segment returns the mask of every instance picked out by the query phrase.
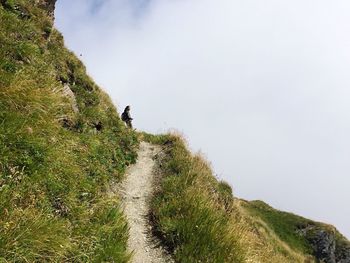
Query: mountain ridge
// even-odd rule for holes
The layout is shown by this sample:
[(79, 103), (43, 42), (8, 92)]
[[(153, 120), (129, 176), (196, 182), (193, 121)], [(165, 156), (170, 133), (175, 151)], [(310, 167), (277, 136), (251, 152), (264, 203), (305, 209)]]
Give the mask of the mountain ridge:
[[(145, 135), (148, 141), (162, 145), (166, 154), (159, 160), (159, 170), (162, 175), (160, 180), (161, 190), (157, 193), (153, 202), (152, 216), (157, 234), (174, 253), (179, 262), (317, 262), (342, 263), (349, 262), (350, 242), (337, 231), (335, 227), (314, 221), (289, 213), (280, 211), (273, 208), (261, 201), (248, 201), (236, 198), (233, 196), (231, 187), (226, 183), (215, 178), (206, 160), (200, 155), (192, 154), (187, 148), (186, 142), (177, 134), (170, 135)], [(191, 235), (187, 233), (200, 233), (197, 235)], [(190, 261), (185, 260), (191, 257)]]
[(171, 252), (176, 262), (309, 262), (350, 263), (350, 243), (334, 227), (276, 210), (261, 201), (246, 201), (235, 198), (229, 185), (215, 178), (205, 158), (190, 152), (181, 136), (175, 134), (157, 135), (136, 132), (126, 128), (109, 97), (86, 73), (85, 66), (74, 54), (65, 48), (63, 37), (53, 26), (55, 0), (0, 0), (0, 9), (0, 201), (0, 262), (130, 262), (132, 256), (127, 249), (128, 225), (118, 197), (107, 195), (111, 182), (122, 182), (127, 168), (137, 161), (137, 150), (141, 139), (162, 147), (162, 152), (155, 157), (157, 162), (157, 189), (150, 201), (149, 223), (154, 233)]

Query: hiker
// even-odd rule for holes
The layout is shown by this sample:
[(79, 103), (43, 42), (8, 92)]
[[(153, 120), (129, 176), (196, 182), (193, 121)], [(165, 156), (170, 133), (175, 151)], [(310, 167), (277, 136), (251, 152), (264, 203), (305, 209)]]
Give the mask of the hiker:
[(133, 118), (131, 118), (130, 113), (130, 106), (127, 106), (124, 110), (124, 111), (121, 116), (121, 119), (125, 122), (128, 127), (132, 129), (133, 128), (132, 125), (131, 120), (132, 122)]

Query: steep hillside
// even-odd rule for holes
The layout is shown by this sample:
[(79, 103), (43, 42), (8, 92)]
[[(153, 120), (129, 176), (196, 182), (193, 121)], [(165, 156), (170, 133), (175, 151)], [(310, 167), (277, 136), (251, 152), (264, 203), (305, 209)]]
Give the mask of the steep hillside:
[(282, 212), (272, 208), (260, 201), (249, 202), (234, 198), (230, 186), (216, 179), (206, 161), (199, 155), (192, 155), (188, 150), (183, 140), (178, 135), (169, 135), (155, 136), (144, 134), (145, 140), (163, 145), (163, 154), (158, 156), (159, 168), (159, 189), (152, 202), (152, 220), (155, 234), (159, 236), (173, 253), (177, 262), (277, 262), (301, 262), (350, 263), (350, 242), (344, 237), (332, 226), (319, 223), (288, 213)]
[(85, 67), (71, 52), (65, 49), (62, 36), (53, 26), (54, 0), (0, 0), (0, 201), (0, 262), (103, 262), (126, 262), (129, 256), (126, 252), (127, 229), (126, 222), (119, 209), (117, 200), (105, 198), (104, 192), (110, 180), (120, 181), (126, 167), (136, 160), (137, 135), (125, 128), (108, 96), (86, 75)]
[(296, 249), (306, 254), (311, 254), (321, 261), (326, 262), (342, 262), (340, 263), (350, 262), (350, 242), (343, 236), (339, 233), (335, 227), (314, 221), (289, 213), (279, 211), (273, 208), (261, 201), (255, 201), (249, 202), (240, 200), (239, 202), (241, 206), (245, 208), (254, 220), (255, 227), (273, 232), (279, 239), (286, 243), (291, 247)]
[[(125, 127), (109, 98), (88, 76), (84, 66), (64, 45), (63, 37), (53, 26), (55, 0), (0, 0), (0, 262), (130, 262), (131, 256), (126, 247), (129, 235), (127, 220), (121, 210), (117, 194), (111, 194), (110, 185), (120, 182), (128, 166), (136, 161), (140, 137), (162, 147), (145, 146), (144, 152), (150, 153), (143, 160), (151, 160), (154, 149), (162, 149), (157, 156), (156, 185), (147, 189), (157, 189), (151, 201), (150, 221), (144, 219), (135, 225), (149, 222), (155, 235), (159, 237), (177, 262), (223, 262), (307, 262), (350, 263), (350, 243), (334, 227), (276, 210), (261, 201), (250, 202), (234, 198), (231, 187), (227, 183), (218, 181), (202, 156), (191, 154), (181, 138), (172, 134), (159, 136), (139, 134)], [(146, 208), (146, 196), (142, 196), (143, 184), (138, 184), (139, 196), (127, 195), (131, 199), (139, 200)], [(146, 166), (149, 178), (153, 178), (151, 162), (141, 168), (136, 166), (141, 175)], [(137, 173), (130, 177), (130, 182), (137, 181)], [(129, 208), (128, 216), (133, 219)], [(132, 184), (127, 189), (135, 189)], [(146, 177), (139, 182), (147, 181)]]

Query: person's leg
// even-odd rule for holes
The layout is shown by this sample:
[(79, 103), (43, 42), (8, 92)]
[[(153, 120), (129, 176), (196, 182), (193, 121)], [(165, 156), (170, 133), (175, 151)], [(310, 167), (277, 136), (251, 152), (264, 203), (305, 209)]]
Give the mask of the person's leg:
[(132, 129), (133, 128), (132, 125), (131, 121), (128, 121), (127, 124), (128, 127)]

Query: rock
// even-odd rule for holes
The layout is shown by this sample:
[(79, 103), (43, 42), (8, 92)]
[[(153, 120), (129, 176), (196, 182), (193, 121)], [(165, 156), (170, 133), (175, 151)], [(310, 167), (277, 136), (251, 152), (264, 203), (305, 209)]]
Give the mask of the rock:
[(79, 111), (79, 110), (75, 95), (68, 84), (65, 84), (63, 88), (63, 96), (68, 97), (70, 99), (72, 108), (75, 113), (78, 113)]
[(313, 254), (318, 261), (326, 263), (350, 263), (350, 243), (344, 238), (337, 236), (335, 228), (334, 229), (323, 226), (315, 225), (309, 225), (297, 231), (302, 236), (304, 236), (311, 246), (313, 250)]
[(26, 129), (28, 134), (33, 134), (33, 129), (31, 127), (27, 127)]
[(98, 121), (93, 124), (94, 127), (97, 131), (101, 131), (103, 129), (103, 125), (101, 121)]
[(55, 5), (57, 0), (36, 0), (38, 6), (46, 11), (48, 11), (47, 12), (51, 18), (54, 18)]
[(53, 202), (52, 207), (53, 205), (54, 210), (57, 215), (65, 217), (69, 214), (70, 210), (65, 204), (61, 198), (56, 198)]
[(321, 261), (328, 263), (336, 263), (335, 253), (336, 247), (335, 238), (334, 234), (327, 232), (324, 230), (317, 230), (309, 241), (311, 244), (313, 248), (315, 257)]
[(335, 254), (336, 254), (336, 262), (339, 263), (350, 263), (350, 244), (346, 244), (345, 242), (339, 242), (339, 244), (337, 246)]
[(62, 127), (64, 127), (66, 129), (73, 130), (74, 126), (74, 122), (66, 116), (67, 117), (63, 117), (59, 119), (60, 124), (61, 122)]

